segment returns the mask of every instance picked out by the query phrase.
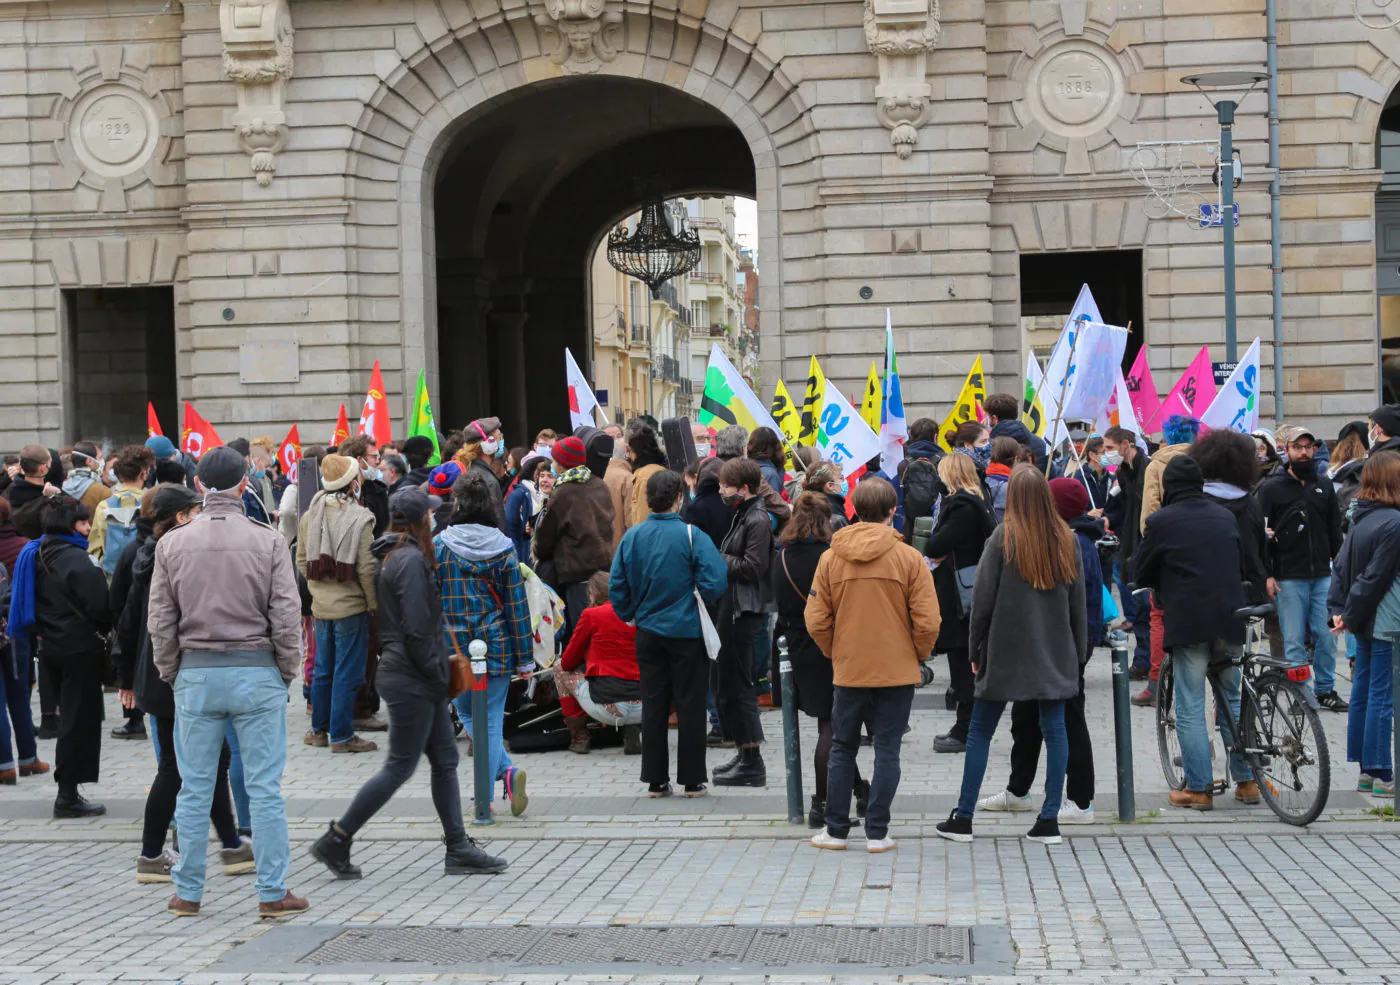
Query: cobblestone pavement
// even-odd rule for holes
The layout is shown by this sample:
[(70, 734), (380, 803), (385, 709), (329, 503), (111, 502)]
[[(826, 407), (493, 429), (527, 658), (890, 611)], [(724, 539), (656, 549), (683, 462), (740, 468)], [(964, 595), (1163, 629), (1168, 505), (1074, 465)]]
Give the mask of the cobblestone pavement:
[[(0, 789), (0, 984), (117, 982), (253, 983), (464, 980), (529, 983), (984, 982), (1000, 985), (1141, 985), (1218, 982), (1281, 985), (1400, 982), (1400, 839), (1352, 787), (1341, 744), (1345, 716), (1324, 716), (1332, 742), (1334, 788), (1326, 820), (1301, 833), (1277, 823), (1266, 809), (1225, 804), (1208, 815), (1168, 813), (1148, 711), (1133, 712), (1139, 824), (1110, 824), (1115, 804), (1111, 704), (1107, 659), (1090, 664), (1089, 703), (1099, 762), (1098, 825), (1068, 830), (1066, 844), (1046, 849), (1018, 838), (1028, 818), (979, 818), (974, 846), (951, 845), (931, 835), (955, 799), (962, 757), (932, 754), (931, 737), (947, 728), (940, 683), (920, 694), (905, 745), (903, 778), (892, 830), (900, 845), (891, 855), (867, 855), (855, 835), (846, 854), (818, 852), (802, 842), (810, 832), (785, 823), (780, 715), (767, 713), (769, 789), (720, 791), (702, 800), (639, 798), (635, 760), (612, 748), (581, 758), (562, 752), (520, 754), (515, 759), (530, 772), (531, 811), (481, 830), (512, 863), (507, 875), (444, 878), (424, 769), (356, 841), (363, 881), (336, 882), (305, 854), (307, 842), (377, 767), (380, 755), (338, 756), (300, 744), (306, 718), (294, 704), (285, 789), (293, 822), (292, 888), (312, 898), (313, 911), (276, 928), (256, 921), (251, 878), (212, 875), (200, 918), (175, 922), (163, 912), (169, 886), (137, 886), (133, 873), (141, 809), (154, 766), (149, 742), (103, 742), (103, 782), (85, 791), (112, 808), (108, 817), (86, 823), (49, 819), (53, 785), (48, 778)], [(777, 969), (686, 966), (637, 974), (626, 966), (527, 968), (415, 964), (323, 966), (302, 961), (318, 942), (349, 928), (516, 927), (912, 926), (929, 923), (973, 928), (973, 964), (965, 968), (850, 969), (836, 965), (785, 976)], [(987, 792), (1004, 776), (1009, 735), (996, 739)], [(463, 759), (464, 792), (470, 788), (470, 760)], [(731, 753), (711, 749), (712, 766)]]

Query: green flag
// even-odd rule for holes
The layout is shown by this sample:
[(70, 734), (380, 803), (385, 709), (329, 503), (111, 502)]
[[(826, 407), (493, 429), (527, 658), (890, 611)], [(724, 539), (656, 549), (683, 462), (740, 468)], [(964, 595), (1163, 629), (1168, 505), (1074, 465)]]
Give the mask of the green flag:
[(426, 437), (433, 443), (433, 453), (428, 462), (428, 466), (435, 466), (441, 463), (441, 453), (438, 434), (430, 405), (424, 370), (420, 369), (413, 408), (410, 417), (408, 432), (408, 437), (421, 436)]

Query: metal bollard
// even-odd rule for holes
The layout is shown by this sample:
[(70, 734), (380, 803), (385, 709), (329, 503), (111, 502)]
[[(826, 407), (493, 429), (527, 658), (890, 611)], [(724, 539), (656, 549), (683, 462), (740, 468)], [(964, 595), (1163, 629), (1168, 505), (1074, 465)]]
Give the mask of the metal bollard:
[(1118, 801), (1118, 818), (1123, 822), (1135, 821), (1135, 805), (1130, 690), (1130, 670), (1132, 651), (1128, 635), (1121, 630), (1114, 630), (1110, 635), (1112, 662)]
[(491, 763), (487, 701), (487, 645), (483, 640), (472, 640), (468, 647), (474, 680), (472, 691), (472, 727), (475, 817), (474, 825), (494, 825), (491, 807), (491, 800), (494, 778), (491, 774)]
[(803, 802), (800, 741), (791, 665), (789, 658), (786, 636), (780, 636), (777, 641), (781, 693), (782, 697), (782, 713), (787, 781), (787, 810), (789, 823), (796, 825), (806, 824)]

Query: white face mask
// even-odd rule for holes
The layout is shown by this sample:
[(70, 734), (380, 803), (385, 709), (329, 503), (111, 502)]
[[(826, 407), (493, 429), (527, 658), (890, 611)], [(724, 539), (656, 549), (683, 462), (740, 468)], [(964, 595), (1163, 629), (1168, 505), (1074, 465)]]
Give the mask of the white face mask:
[(1116, 451), (1108, 451), (1103, 454), (1102, 460), (1105, 465), (1115, 467), (1121, 464), (1123, 460), (1122, 455)]
[(550, 450), (550, 445), (541, 442), (534, 447), (535, 452), (542, 454), (548, 453)]
[(499, 442), (494, 439), (487, 439), (482, 441), (480, 446), (483, 454), (488, 457), (495, 457), (499, 448)]
[(1372, 448), (1381, 441), (1380, 435), (1378, 433), (1375, 429), (1368, 429), (1368, 448)]
[(703, 458), (708, 458), (711, 450), (711, 445), (707, 442), (702, 442), (695, 445), (698, 457)]

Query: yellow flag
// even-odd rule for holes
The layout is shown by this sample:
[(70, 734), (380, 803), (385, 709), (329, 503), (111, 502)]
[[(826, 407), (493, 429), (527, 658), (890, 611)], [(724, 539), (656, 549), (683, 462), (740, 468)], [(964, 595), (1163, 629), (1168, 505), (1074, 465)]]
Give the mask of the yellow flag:
[(782, 435), (791, 443), (796, 444), (800, 429), (800, 415), (798, 410), (793, 404), (789, 393), (783, 381), (778, 379), (770, 409), (771, 415), (780, 427)]
[(799, 433), (797, 444), (811, 446), (816, 443), (826, 386), (826, 380), (814, 354), (811, 359), (800, 418)]
[(981, 407), (986, 395), (980, 354), (975, 360), (954, 406), (939, 428), (938, 443), (946, 451), (951, 451), (952, 447), (947, 438), (950, 432), (954, 432), (960, 424), (981, 419)]
[(1032, 434), (1044, 438), (1047, 422), (1043, 403), (1040, 398), (1039, 392), (1043, 384), (1043, 375), (1034, 353), (1029, 352), (1027, 370), (1021, 412), (1021, 420)]
[(860, 416), (877, 434), (880, 430), (881, 418), (881, 406), (883, 398), (883, 390), (876, 362), (872, 360), (870, 371), (867, 381), (860, 411)]

